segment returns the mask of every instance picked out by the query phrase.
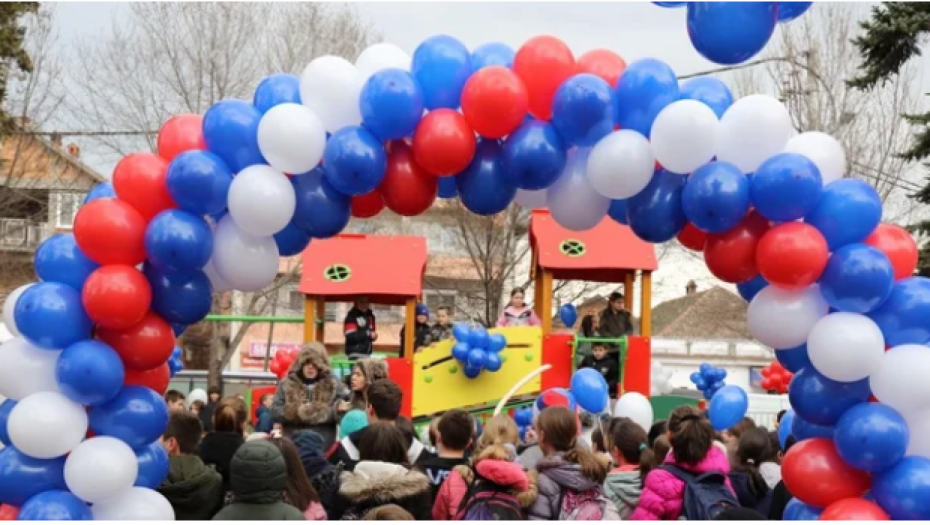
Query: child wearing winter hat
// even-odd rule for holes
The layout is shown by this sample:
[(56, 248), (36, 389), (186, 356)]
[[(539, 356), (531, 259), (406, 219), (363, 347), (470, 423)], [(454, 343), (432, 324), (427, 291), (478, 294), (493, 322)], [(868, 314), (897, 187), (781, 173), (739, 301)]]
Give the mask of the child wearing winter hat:
[(250, 521), (305, 520), (304, 514), (295, 507), (285, 502), (284, 497), (288, 481), (287, 467), (284, 457), (277, 447), (267, 441), (251, 441), (244, 444), (236, 451), (230, 463), (230, 485), (234, 502), (221, 510), (214, 516), (213, 520), (225, 521), (229, 520)]
[(364, 410), (354, 409), (346, 413), (340, 422), (339, 431), (339, 439), (344, 439), (353, 433), (367, 427), (368, 425), (368, 418)]
[[(429, 324), (429, 308), (424, 304), (421, 303), (416, 306), (415, 313), (415, 338), (414, 347), (415, 351), (419, 351), (432, 343), (431, 328)], [(400, 333), (400, 347), (402, 350), (405, 346), (405, 327), (402, 327)]]

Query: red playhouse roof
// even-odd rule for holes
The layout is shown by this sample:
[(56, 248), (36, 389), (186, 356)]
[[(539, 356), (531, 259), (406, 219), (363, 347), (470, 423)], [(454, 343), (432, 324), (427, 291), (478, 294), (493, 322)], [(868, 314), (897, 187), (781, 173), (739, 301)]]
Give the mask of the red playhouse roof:
[(623, 282), (625, 274), (632, 270), (656, 270), (657, 261), (653, 245), (638, 238), (627, 226), (621, 225), (606, 216), (595, 228), (581, 232), (570, 231), (557, 224), (547, 210), (537, 210), (532, 213), (530, 225), (530, 238), (532, 246), (537, 252), (537, 266), (552, 271), (554, 279), (617, 283)]
[(327, 300), (348, 301), (359, 295), (366, 295), (372, 303), (402, 305), (409, 298), (420, 296), (427, 259), (426, 241), (423, 237), (403, 236), (369, 236), (358, 234), (342, 234), (333, 238), (321, 240), (314, 239), (302, 254), (303, 266), (299, 292), (307, 295), (324, 296)]

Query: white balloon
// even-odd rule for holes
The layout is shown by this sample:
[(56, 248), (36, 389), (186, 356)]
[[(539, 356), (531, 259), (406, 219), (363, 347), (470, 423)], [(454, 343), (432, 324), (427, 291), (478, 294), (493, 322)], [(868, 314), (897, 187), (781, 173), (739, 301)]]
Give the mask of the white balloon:
[(767, 286), (754, 297), (747, 310), (747, 321), (750, 332), (760, 343), (775, 349), (787, 349), (796, 347), (806, 342), (813, 326), (828, 313), (829, 307), (821, 295), (817, 284), (801, 290), (787, 290), (772, 286)]
[(611, 200), (597, 192), (592, 186), (585, 172), (590, 150), (579, 148), (570, 153), (565, 169), (553, 185), (547, 189), (547, 200), (549, 209), (554, 220), (564, 228), (574, 231), (583, 231), (595, 227), (605, 216), (611, 204)]
[(517, 189), (514, 201), (521, 206), (531, 210), (540, 209), (544, 209), (548, 206), (547, 199), (547, 189), (531, 190)]
[(375, 73), (384, 69), (395, 68), (410, 72), (411, 67), (411, 56), (394, 44), (384, 43), (377, 43), (366, 48), (356, 59), (355, 64), (363, 83)]
[(930, 459), (930, 439), (926, 439), (930, 432), (930, 410), (925, 410), (920, 412), (911, 414), (905, 417), (908, 425), (909, 435), (909, 441), (906, 456), (920, 456)]
[(648, 431), (653, 424), (654, 414), (652, 406), (648, 399), (638, 392), (627, 392), (620, 397), (617, 401), (614, 408), (614, 417), (627, 417)]
[(813, 327), (808, 337), (807, 346), (809, 357), (814, 368), (827, 378), (840, 382), (855, 382), (866, 378), (880, 365), (885, 349), (884, 336), (876, 323), (864, 315), (844, 312), (836, 312), (820, 319)]
[(672, 375), (670, 371), (665, 370), (661, 362), (654, 360), (652, 362), (650, 383), (651, 387), (651, 395), (665, 395), (670, 393), (673, 389), (670, 380)]
[(343, 58), (330, 55), (315, 58), (302, 73), (300, 84), (301, 102), (315, 113), (321, 120), (327, 132), (333, 133), (343, 127), (361, 124), (362, 119), (359, 104), (359, 97), (364, 80), (355, 66)]
[(655, 171), (655, 158), (648, 139), (636, 131), (628, 130), (618, 130), (601, 139), (591, 150), (586, 167), (591, 186), (600, 194), (612, 199), (626, 199), (639, 193), (648, 185)]
[(805, 132), (789, 139), (784, 151), (803, 155), (813, 162), (819, 169), (824, 186), (836, 180), (843, 178), (847, 170), (847, 164), (845, 152), (841, 143), (828, 134), (821, 132)]
[(110, 498), (93, 505), (92, 510), (94, 520), (111, 521), (175, 521), (175, 514), (170, 502), (161, 494), (151, 489), (143, 487), (132, 487)]
[(667, 106), (658, 114), (651, 128), (650, 139), (655, 159), (668, 171), (679, 174), (688, 174), (712, 160), (717, 146), (717, 135), (719, 120), (711, 108), (699, 101), (686, 99), (677, 101)]
[(0, 396), (15, 400), (22, 400), (33, 394), (41, 392), (59, 392), (56, 376), (57, 359), (61, 352), (56, 350), (45, 350), (35, 346), (21, 338), (17, 338), (0, 345)]
[[(930, 405), (930, 359), (930, 347), (912, 344), (894, 347), (885, 352), (878, 367), (870, 376), (870, 386), (873, 394), (879, 401), (892, 407), (906, 416), (927, 410)], [(921, 436), (926, 439), (927, 435)]]
[(195, 401), (199, 400), (207, 404), (208, 398), (207, 392), (202, 389), (198, 388), (192, 390), (187, 396), (188, 403), (192, 403)]
[(210, 281), (214, 293), (223, 293), (232, 290), (233, 286), (226, 282), (219, 274), (214, 265), (212, 255), (210, 260), (203, 269), (204, 272)]
[(55, 392), (38, 392), (19, 401), (10, 413), (7, 423), (7, 428), (12, 444), (23, 453), (36, 459), (51, 459), (65, 455), (82, 442), (86, 434), (88, 426), (88, 416), (83, 406), (72, 401), (62, 394)]
[(21, 295), (30, 287), (36, 283), (30, 283), (21, 286), (12, 291), (7, 297), (3, 305), (2, 314), (4, 324), (12, 336), (20, 338), (21, 334), (15, 324), (14, 313), (16, 303)]
[(247, 292), (261, 290), (272, 283), (278, 271), (279, 253), (273, 237), (261, 237), (252, 235), (240, 229), (229, 215), (220, 220), (215, 233), (214, 242), (213, 263), (218, 274), (230, 286), (237, 290)]
[(138, 464), (135, 452), (125, 443), (116, 438), (105, 436), (99, 436), (88, 439), (73, 449), (66, 459), (64, 469), (64, 478), (68, 489), (78, 497), (90, 503), (98, 503), (114, 497), (133, 486), (138, 473)]
[(771, 96), (756, 94), (740, 99), (727, 109), (720, 121), (718, 133), (717, 160), (734, 164), (745, 173), (753, 173), (768, 158), (784, 150), (793, 131), (790, 116), (784, 104)]
[(293, 216), (296, 205), (296, 198), (293, 186), (287, 176), (271, 167), (264, 165), (254, 165), (246, 168), (237, 174), (230, 187), (228, 198), (229, 214), (239, 228), (249, 234), (262, 237), (273, 235), (285, 228)]
[(326, 140), (326, 132), (321, 121), (314, 112), (304, 105), (292, 103), (285, 103), (273, 107), (263, 115), (258, 127), (257, 139), (259, 148), (263, 156), (273, 168), (285, 173), (300, 174), (308, 172), (317, 166), (322, 158)]

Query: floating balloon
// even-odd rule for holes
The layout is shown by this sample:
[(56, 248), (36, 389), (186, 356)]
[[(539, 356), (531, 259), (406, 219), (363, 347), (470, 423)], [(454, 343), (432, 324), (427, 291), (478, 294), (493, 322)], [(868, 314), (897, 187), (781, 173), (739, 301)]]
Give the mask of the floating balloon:
[(301, 102), (315, 113), (323, 124), (326, 132), (333, 133), (347, 126), (358, 126), (362, 120), (359, 104), (359, 97), (364, 81), (363, 77), (354, 65), (341, 57), (326, 55), (312, 60), (302, 73), (300, 83), (300, 94)]
[(880, 506), (893, 520), (918, 520), (922, 521), (930, 519), (930, 500), (926, 496), (930, 488), (930, 459), (919, 457), (906, 457), (888, 470), (875, 475), (872, 485), (872, 493)]
[(775, 226), (763, 235), (757, 246), (756, 265), (761, 275), (771, 284), (787, 289), (804, 288), (816, 282), (822, 274), (827, 264), (829, 256), (826, 241), (818, 231), (809, 225), (798, 222), (789, 222)]
[(733, 96), (728, 87), (721, 81), (714, 77), (696, 77), (683, 82), (680, 87), (680, 99), (686, 99), (695, 100), (702, 103), (712, 109), (718, 119), (722, 117), (726, 110), (733, 104), (734, 100)]
[(783, 151), (793, 132), (790, 116), (787, 109), (782, 102), (770, 96), (758, 94), (744, 97), (736, 101), (721, 117), (718, 135), (717, 160), (733, 163), (746, 174), (755, 172), (764, 161)]
[(894, 268), (886, 256), (878, 249), (862, 244), (850, 244), (836, 250), (830, 258), (820, 280), (820, 289), (828, 304), (837, 310), (858, 313), (867, 313), (881, 306), (890, 295), (894, 285)]
[(241, 100), (226, 99), (213, 104), (203, 116), (203, 137), (207, 148), (225, 162), (232, 172), (236, 173), (248, 166), (265, 163), (258, 145), (257, 133), (262, 114), (250, 103)]
[(578, 316), (577, 312), (575, 308), (570, 302), (561, 306), (559, 310), (559, 315), (560, 319), (566, 327), (570, 327), (574, 326)]
[(323, 124), (313, 111), (297, 102), (280, 104), (268, 110), (262, 117), (257, 130), (257, 139), (259, 148), (263, 156), (275, 170), (288, 173), (302, 173), (312, 169), (321, 161), (326, 141), (326, 134)]
[(547, 191), (547, 203), (553, 218), (560, 226), (573, 231), (583, 231), (593, 228), (603, 220), (611, 203), (610, 199), (597, 192), (592, 186), (585, 172), (585, 167), (589, 159), (589, 149), (576, 149), (570, 156), (563, 173), (559, 178)]
[(749, 59), (761, 51), (773, 34), (778, 18), (779, 2), (749, 2), (731, 3), (709, 2), (707, 3), (689, 3), (687, 9), (687, 24), (689, 37), (696, 50), (704, 57), (714, 63), (725, 65), (739, 64)]
[(189, 151), (178, 154), (168, 167), (166, 182), (170, 196), (182, 210), (198, 215), (213, 214), (223, 212), (227, 205), (227, 197), (232, 180), (232, 173), (220, 157), (206, 151)]
[(698, 167), (686, 181), (682, 195), (682, 208), (690, 224), (707, 233), (724, 233), (734, 228), (742, 221), (749, 209), (750, 201), (750, 182), (737, 167), (731, 164), (719, 162), (711, 162)]
[(837, 452), (846, 463), (854, 468), (873, 473), (887, 470), (904, 458), (909, 439), (908, 426), (903, 416), (893, 409), (879, 403), (864, 403), (853, 407), (846, 411), (837, 423), (835, 438)]
[(713, 159), (716, 148), (717, 132), (719, 125), (718, 117), (711, 108), (697, 101), (691, 100), (679, 100), (668, 105), (657, 115), (650, 132), (651, 145), (657, 161), (667, 170), (673, 173), (686, 174), (693, 172)]
[(116, 397), (104, 404), (93, 407), (89, 413), (90, 426), (96, 436), (110, 436), (118, 439), (133, 448), (140, 448), (158, 439), (167, 427), (169, 414), (167, 406), (161, 396), (146, 387), (130, 386), (124, 388)]
[[(351, 213), (353, 217), (362, 218), (369, 218), (377, 216), (385, 207), (385, 203), (380, 189), (376, 189), (369, 193), (359, 196), (355, 196), (351, 198)], [(388, 180), (391, 173), (392, 166), (391, 161), (391, 155), (389, 152), (388, 161), (388, 170), (384, 180)], [(383, 181), (382, 185), (386, 184)]]
[(427, 211), (435, 201), (440, 179), (428, 173), (416, 162), (412, 148), (404, 142), (394, 142), (391, 146), (387, 159), (387, 167), (384, 179), (379, 188), (381, 204), (400, 216), (414, 216), (419, 215)]
[(299, 228), (291, 221), (284, 229), (273, 235), (273, 237), (278, 248), (279, 255), (283, 257), (288, 257), (300, 254), (306, 249), (311, 240), (311, 236)]
[(380, 42), (370, 46), (361, 52), (355, 62), (355, 66), (363, 80), (368, 80), (371, 76), (380, 71), (387, 69), (399, 69), (409, 73), (411, 66), (411, 56), (394, 44)]
[[(384, 69), (373, 74), (364, 85), (360, 97), (360, 103), (363, 125), (381, 140), (393, 140), (411, 136), (424, 113), (424, 104), (423, 95), (417, 82), (409, 72), (398, 69)], [(310, 171), (308, 168), (297, 172)]]
[[(627, 199), (613, 199), (608, 210), (608, 216), (613, 220), (619, 224), (624, 225), (628, 225), (627, 214)], [(679, 241), (681, 242), (682, 235), (689, 229), (687, 224), (686, 226), (679, 235)], [(703, 250), (704, 241), (702, 236), (700, 243), (700, 246)], [(699, 232), (703, 237), (703, 233)], [(695, 228), (694, 231), (698, 231)], [(682, 244), (686, 244), (683, 241)], [(687, 244), (686, 246), (690, 248)]]
[(172, 505), (163, 495), (152, 489), (141, 487), (131, 487), (102, 502), (95, 503), (92, 509), (94, 520), (101, 521), (174, 521), (175, 515)]
[(863, 243), (881, 250), (889, 259), (894, 269), (894, 277), (896, 281), (912, 276), (916, 269), (918, 258), (918, 250), (913, 237), (908, 231), (896, 225), (881, 223)]
[(591, 151), (586, 170), (591, 185), (601, 194), (612, 199), (627, 199), (642, 192), (652, 180), (655, 169), (655, 158), (649, 142), (644, 136), (636, 131), (621, 129), (601, 139)]
[(62, 457), (51, 459), (38, 459), (30, 457), (19, 451), (14, 447), (6, 447), (0, 451), (0, 500), (11, 506), (20, 507), (29, 499), (45, 491), (65, 489), (63, 470), (65, 461)]
[(215, 246), (212, 260), (217, 272), (225, 282), (240, 291), (258, 291), (271, 284), (277, 274), (279, 254), (273, 237), (257, 237), (241, 230), (231, 217), (226, 217), (220, 221), (215, 233)]
[(808, 354), (806, 345), (801, 345), (794, 348), (774, 350), (775, 356), (778, 362), (787, 370), (793, 373), (796, 373), (806, 366), (812, 366)]
[(561, 174), (567, 161), (566, 147), (562, 138), (551, 123), (532, 119), (525, 122), (506, 138), (503, 144), (502, 161), (506, 171), (520, 189), (529, 190), (547, 189)]
[(781, 222), (792, 221), (803, 217), (812, 211), (819, 201), (822, 190), (822, 183), (820, 173), (815, 164), (802, 155), (791, 153), (781, 153), (770, 158), (761, 164), (751, 178), (752, 203), (761, 215), (773, 221)]
[(65, 455), (75, 447), (84, 439), (87, 429), (87, 415), (83, 406), (74, 402), (58, 392), (38, 392), (19, 401), (12, 411), (7, 422), (7, 428), (12, 445), (28, 456), (39, 459), (51, 459)]
[(277, 73), (264, 77), (259, 83), (253, 97), (253, 104), (260, 113), (264, 114), (276, 106), (286, 104), (300, 104), (300, 79), (295, 75), (284, 73)]
[(475, 156), (476, 142), (474, 131), (462, 115), (456, 111), (447, 108), (429, 112), (419, 123), (413, 137), (413, 149), (417, 162), (428, 172), (437, 176), (446, 176), (455, 174), (465, 169)]
[(35, 270), (40, 279), (47, 282), (60, 282), (80, 291), (89, 275), (100, 266), (88, 258), (80, 249), (73, 234), (69, 233), (59, 233), (50, 237), (41, 243), (36, 251), (35, 258)]
[(465, 84), (461, 99), (462, 113), (475, 132), (488, 139), (500, 139), (510, 134), (524, 122), (529, 103), (527, 92), (522, 80), (511, 70), (500, 66), (491, 66), (475, 72)]
[(867, 401), (870, 395), (869, 382), (865, 380), (851, 383), (840, 383), (829, 379), (821, 375), (812, 366), (802, 369), (795, 374), (789, 386), (789, 400), (798, 417), (802, 418), (806, 421), (821, 426), (831, 426), (835, 425), (843, 413), (854, 406)]
[(789, 2), (778, 2), (778, 22), (783, 23), (796, 19), (808, 10), (812, 6), (813, 2), (793, 1)]
[(511, 179), (504, 170), (502, 162), (502, 148), (498, 141), (484, 140), (479, 143), (473, 159), (467, 168), (456, 176), (457, 189), (462, 203), (470, 212), (480, 215), (492, 215), (502, 212), (512, 201), (516, 192), (516, 187)]
[(35, 393), (47, 391), (58, 392), (59, 388), (55, 378), (55, 368), (60, 352), (42, 349), (20, 338), (16, 338), (1, 344), (0, 349), (0, 396), (15, 400), (20, 400)]
[(209, 312), (212, 306), (212, 287), (208, 278), (203, 271), (195, 271), (184, 274), (175, 274), (165, 273), (153, 268), (147, 268), (145, 274), (151, 284), (152, 294), (152, 310), (170, 323), (193, 324), (203, 319)]
[(685, 182), (684, 176), (671, 173), (665, 170), (658, 170), (654, 175), (652, 179), (643, 191), (628, 199), (627, 208), (629, 225), (632, 230), (640, 239), (653, 243), (663, 243), (675, 238), (684, 227), (687, 221), (682, 205), (682, 198)]
[(674, 72), (666, 63), (650, 58), (635, 61), (627, 66), (617, 82), (615, 92), (615, 99), (618, 113), (616, 121), (620, 128), (635, 131), (648, 138), (656, 117), (665, 107), (679, 99), (679, 84)]
[(132, 486), (137, 476), (138, 468), (136, 457), (130, 446), (116, 438), (104, 436), (97, 436), (84, 441), (71, 452), (64, 464), (64, 479), (72, 493), (87, 502), (95, 504), (110, 499)]
[(825, 507), (839, 500), (861, 496), (869, 488), (870, 479), (867, 473), (854, 469), (845, 463), (838, 453), (832, 441), (825, 439), (812, 439), (798, 443), (787, 452), (782, 463), (782, 474), (786, 487), (793, 496), (810, 505), (821, 507)]
[(69, 286), (59, 283), (48, 283), (42, 282), (29, 287), (17, 300), (14, 313), (15, 323), (22, 335), (32, 343), (42, 348), (51, 350), (60, 349), (89, 337), (93, 324), (82, 306), (80, 293)]
[(147, 221), (164, 210), (177, 207), (167, 188), (166, 179), (168, 162), (152, 153), (132, 153), (122, 158), (114, 168), (112, 179), (114, 188), (119, 199), (129, 204), (138, 211)]
[(85, 405), (94, 405), (104, 403), (115, 397), (123, 387), (125, 377), (124, 366), (118, 354), (110, 347), (99, 341), (87, 340), (68, 346), (59, 356), (55, 372), (57, 381), (63, 394), (73, 402)]
[[(204, 219), (189, 212), (178, 210), (168, 210), (157, 215), (149, 224), (146, 230), (145, 241), (147, 257), (151, 264), (163, 271), (182, 273), (197, 271), (203, 268), (210, 259), (213, 249), (213, 236), (210, 227)], [(247, 175), (247, 171), (260, 167), (248, 168), (237, 177), (234, 186)], [(290, 184), (285, 179), (284, 183), (290, 191)], [(253, 194), (254, 199), (261, 198)]]
[(828, 306), (821, 296), (818, 287), (814, 286), (798, 290), (786, 290), (770, 285), (757, 294), (749, 305), (747, 320), (751, 334), (763, 344), (772, 348), (793, 348), (805, 343), (811, 330), (818, 320), (828, 314)]
[(483, 68), (493, 66), (500, 66), (512, 69), (515, 53), (512, 48), (502, 43), (496, 42), (492, 42), (481, 45), (471, 53), (471, 65), (474, 72), (476, 72)]
[(626, 68), (626, 62), (618, 55), (612, 51), (605, 49), (597, 49), (586, 52), (577, 59), (576, 68), (576, 74), (585, 73), (592, 74), (599, 77), (605, 81), (611, 88), (615, 88), (620, 76)]
[(711, 424), (716, 431), (722, 431), (732, 427), (737, 423), (745, 416), (748, 409), (748, 397), (745, 391), (740, 387), (733, 385), (727, 385), (716, 392), (711, 399), (708, 412), (708, 416)]
[(737, 284), (737, 289), (742, 298), (750, 303), (757, 293), (770, 284), (760, 274), (754, 278), (752, 280)]
[(591, 74), (575, 74), (559, 86), (553, 97), (551, 123), (567, 143), (579, 147), (592, 147), (602, 138), (610, 134), (614, 126), (614, 106), (611, 87), (601, 78)]
[(518, 50), (514, 58), (512, 69), (524, 81), (529, 97), (529, 113), (534, 117), (541, 120), (549, 120), (552, 116), (552, 102), (557, 90), (575, 71), (575, 59), (569, 47), (563, 41), (551, 36), (537, 36), (527, 41)]
[[(291, 177), (296, 200), (293, 222), (298, 228), (316, 238), (329, 238), (334, 236), (344, 229), (348, 224), (350, 219), (350, 198), (336, 190), (328, 181), (324, 175), (325, 171), (323, 167), (319, 167), (307, 173)], [(216, 243), (220, 243), (217, 235)]]
[(585, 368), (576, 371), (572, 376), (570, 387), (572, 394), (582, 409), (593, 414), (599, 414), (607, 408), (609, 399), (609, 390), (608, 385), (603, 376), (596, 370), (592, 368)]
[(613, 417), (628, 417), (643, 428), (649, 428), (653, 425), (654, 414), (652, 406), (647, 398), (638, 392), (627, 392), (618, 398), (613, 410)]
[(58, 490), (50, 490), (36, 495), (25, 502), (19, 511), (17, 519), (23, 521), (88, 521), (93, 519), (91, 511), (87, 504), (69, 492)]
[(292, 184), (284, 174), (268, 166), (249, 166), (237, 175), (230, 186), (228, 198), (229, 214), (240, 229), (249, 234), (262, 237), (270, 236), (282, 230), (293, 218), (296, 205), (296, 198)]
[(930, 316), (930, 279), (923, 277), (913, 277), (902, 280), (895, 284), (887, 300), (869, 314), (882, 330), (887, 345), (894, 346), (909, 344), (924, 344), (930, 341), (930, 326), (926, 321)]
[[(785, 152), (799, 154), (810, 160), (818, 169), (824, 185), (843, 178), (847, 172), (847, 164), (844, 149), (838, 141), (826, 133), (818, 132), (804, 132), (790, 139), (785, 148)], [(780, 12), (785, 6), (803, 2), (780, 3)]]
[[(873, 502), (860, 498), (848, 498), (835, 502), (824, 509), (820, 516), (820, 520), (834, 521), (863, 520), (873, 521), (878, 520), (890, 520), (888, 514), (884, 512), (880, 506)], [(795, 2), (784, 2), (784, 4), (790, 4)]]
[(893, 347), (883, 354), (879, 365), (871, 374), (869, 382), (872, 392), (880, 402), (886, 404), (908, 417), (926, 409), (925, 401), (930, 393), (930, 381), (926, 381), (930, 374), (930, 357), (926, 353), (927, 347), (922, 345), (907, 344)]
[(811, 331), (807, 343), (809, 358), (818, 372), (835, 381), (846, 382), (853, 382), (865, 379), (879, 366), (885, 351), (885, 343), (880, 329), (872, 320), (860, 314), (840, 312), (828, 315), (817, 322)]
[(833, 251), (847, 244), (862, 242), (875, 230), (881, 219), (882, 209), (881, 200), (876, 190), (866, 182), (856, 179), (841, 179), (827, 185), (817, 206), (805, 217), (805, 221), (818, 229), (827, 241), (830, 250)]
[(164, 123), (158, 133), (156, 145), (159, 157), (170, 163), (179, 155), (184, 152), (194, 150), (207, 150), (203, 135), (203, 116), (196, 114), (179, 114), (171, 117)]
[(756, 263), (756, 252), (759, 241), (769, 228), (769, 222), (754, 211), (750, 211), (735, 228), (723, 233), (707, 235), (707, 239), (704, 249), (704, 259), (709, 271), (715, 276), (725, 282), (732, 283), (743, 283), (755, 279), (759, 274)]
[(136, 451), (138, 462), (138, 474), (134, 486), (153, 489), (157, 489), (167, 477), (169, 470), (169, 460), (168, 455), (164, 447), (160, 441), (156, 440), (148, 445)]
[(413, 54), (411, 71), (422, 89), (426, 109), (433, 110), (441, 108), (455, 109), (459, 107), (463, 88), (472, 73), (471, 56), (466, 47), (455, 38), (445, 35), (437, 35), (424, 40), (417, 48)]
[(140, 322), (126, 330), (97, 329), (97, 337), (116, 351), (120, 356), (126, 369), (148, 370), (156, 367), (166, 362), (170, 356), (174, 346), (175, 338), (170, 324), (156, 314), (149, 312)]
[(86, 204), (94, 200), (105, 198), (116, 198), (115, 190), (111, 182), (104, 182), (94, 185), (85, 197), (83, 204)]
[(141, 370), (127, 369), (125, 372), (125, 378), (123, 386), (143, 386), (151, 389), (162, 396), (167, 391), (171, 376), (171, 372), (168, 362), (152, 369), (146, 370)]
[(119, 199), (99, 199), (80, 207), (74, 222), (74, 236), (82, 252), (90, 259), (99, 264), (125, 264), (134, 266), (145, 260), (144, 236), (146, 225), (146, 219), (130, 205)]

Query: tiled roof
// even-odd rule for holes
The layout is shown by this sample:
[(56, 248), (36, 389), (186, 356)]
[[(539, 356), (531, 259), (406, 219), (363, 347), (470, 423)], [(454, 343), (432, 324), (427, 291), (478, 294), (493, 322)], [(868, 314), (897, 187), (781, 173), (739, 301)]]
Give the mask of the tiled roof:
[(746, 320), (747, 305), (741, 297), (719, 286), (715, 286), (707, 290), (694, 293), (656, 305), (653, 309), (653, 336), (658, 337), (689, 339), (752, 339)]

